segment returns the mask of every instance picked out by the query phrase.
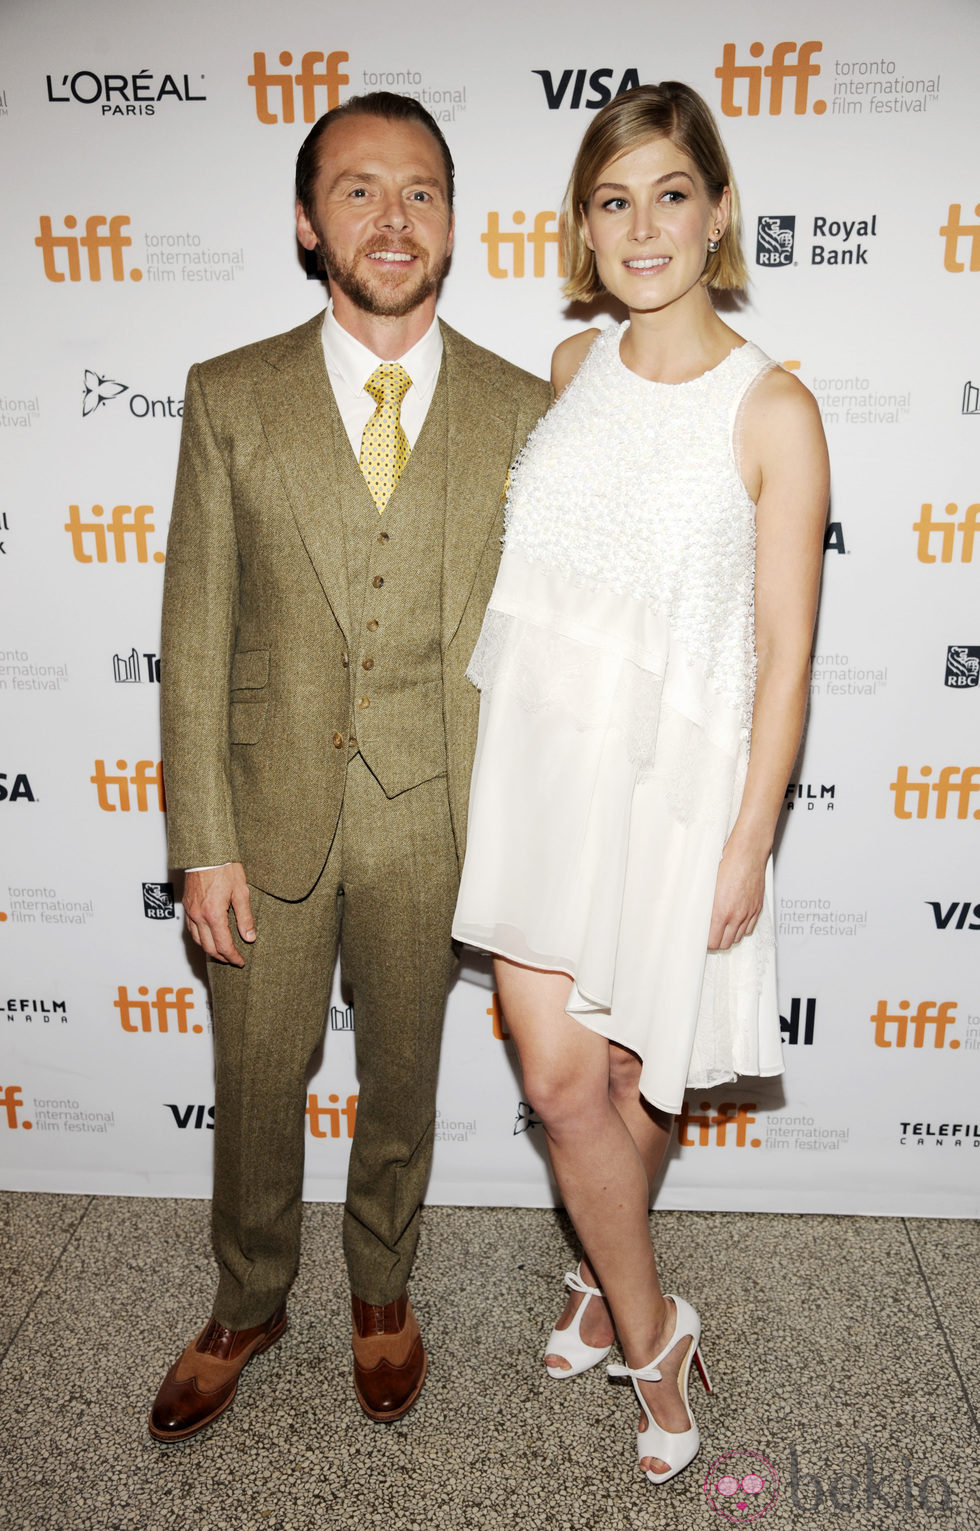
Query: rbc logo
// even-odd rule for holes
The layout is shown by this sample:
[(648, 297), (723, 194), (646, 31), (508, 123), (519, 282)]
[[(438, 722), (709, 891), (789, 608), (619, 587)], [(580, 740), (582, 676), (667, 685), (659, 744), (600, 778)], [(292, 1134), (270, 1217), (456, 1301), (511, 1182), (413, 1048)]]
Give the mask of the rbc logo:
[(952, 645), (947, 648), (945, 686), (955, 689), (977, 688), (980, 683), (980, 646)]
[(793, 264), (795, 233), (795, 215), (765, 215), (758, 218), (756, 263), (765, 266), (789, 266)]
[[(336, 107), (340, 102), (339, 88), (350, 83), (348, 75), (340, 73), (339, 66), (349, 60), (348, 52), (335, 51), (328, 54), (313, 51), (304, 53), (299, 73), (268, 73), (265, 52), (254, 52), (253, 57), (253, 72), (246, 81), (255, 91), (257, 117), (263, 124), (290, 123), (295, 122), (294, 85), (299, 87), (302, 100), (303, 122), (313, 124), (322, 112)], [(280, 94), (277, 102), (282, 114), (281, 118), (272, 111), (269, 98), (270, 88), (276, 88)], [(293, 55), (285, 50), (278, 55), (279, 64), (287, 69), (293, 62)], [(317, 92), (322, 86), (325, 91), (325, 105), (318, 105)], [(321, 72), (317, 68), (319, 64), (325, 65)]]
[[(556, 84), (551, 70), (536, 69), (531, 72), (540, 77), (544, 89), (547, 105), (551, 111), (561, 108), (574, 75), (574, 83), (568, 105), (570, 109), (577, 109), (584, 105), (585, 109), (597, 109), (608, 103), (612, 98), (640, 86), (639, 72), (634, 68), (626, 69), (616, 90), (611, 89), (614, 72), (613, 68), (600, 68), (589, 72), (584, 68), (574, 69), (566, 68), (562, 72)], [(582, 101), (587, 80), (591, 94)]]
[[(500, 231), (500, 214), (494, 210), (488, 213), (487, 229), (479, 236), (487, 248), (488, 273), (492, 278), (502, 279), (512, 275), (516, 278), (525, 277), (525, 247), (530, 244), (532, 251), (532, 273), (534, 277), (543, 277), (546, 273), (546, 249), (553, 245), (558, 253), (556, 269), (559, 277), (566, 276), (559, 248), (556, 211), (544, 211), (535, 213), (531, 230), (525, 234), (519, 230), (527, 216), (523, 210), (516, 210), (512, 216), (514, 224), (519, 228), (514, 231)], [(502, 263), (501, 249), (506, 244), (512, 248), (512, 268), (509, 272)], [(549, 224), (555, 224), (555, 228), (549, 229)]]
[[(128, 216), (118, 215), (107, 218), (102, 215), (92, 215), (85, 220), (85, 235), (54, 234), (50, 215), (41, 215), (39, 223), (40, 231), (34, 242), (41, 251), (45, 276), (50, 282), (60, 283), (66, 281), (66, 272), (59, 267), (57, 253), (63, 250), (67, 267), (67, 281), (78, 282), (82, 280), (81, 250), (85, 250), (87, 275), (90, 282), (102, 281), (101, 251), (106, 250), (109, 255), (111, 280), (122, 283), (127, 277), (134, 282), (142, 281), (143, 271), (135, 266), (126, 272), (122, 253), (132, 245), (132, 239), (122, 231), (131, 224)], [(74, 215), (66, 215), (63, 220), (65, 230), (75, 230), (79, 222)]]
[[(804, 115), (808, 109), (809, 82), (821, 74), (820, 64), (813, 62), (814, 56), (822, 51), (822, 42), (806, 41), (799, 45), (791, 41), (782, 41), (773, 46), (771, 62), (763, 66), (759, 64), (737, 65), (736, 60), (736, 43), (724, 43), (722, 64), (714, 70), (721, 83), (721, 110), (726, 116), (737, 117), (743, 114), (743, 106), (735, 101), (736, 82), (746, 82), (745, 109), (749, 116), (760, 115), (763, 77), (769, 81), (768, 115), (773, 116), (782, 114), (784, 103), (784, 85), (787, 80), (795, 81), (793, 112), (797, 115)], [(761, 59), (765, 53), (765, 45), (757, 41), (750, 44), (749, 53), (755, 59)], [(819, 98), (812, 103), (813, 114), (821, 115), (826, 112), (827, 102)], [(795, 62), (791, 62), (793, 54), (797, 54)]]

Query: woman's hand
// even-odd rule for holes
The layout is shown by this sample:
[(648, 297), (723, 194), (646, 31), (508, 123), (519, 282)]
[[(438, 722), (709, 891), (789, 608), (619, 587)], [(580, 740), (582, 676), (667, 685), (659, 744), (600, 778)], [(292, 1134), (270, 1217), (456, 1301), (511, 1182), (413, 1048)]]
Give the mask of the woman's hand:
[(712, 951), (727, 950), (753, 932), (763, 907), (767, 856), (742, 850), (730, 840), (726, 846), (718, 870), (707, 948)]

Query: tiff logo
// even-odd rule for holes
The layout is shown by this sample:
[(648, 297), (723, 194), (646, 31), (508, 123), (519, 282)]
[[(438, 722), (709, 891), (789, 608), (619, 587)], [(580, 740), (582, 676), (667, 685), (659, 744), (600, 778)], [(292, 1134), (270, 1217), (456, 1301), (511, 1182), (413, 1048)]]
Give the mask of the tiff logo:
[(491, 1003), (485, 1012), (491, 1019), (492, 1036), (499, 1041), (510, 1040), (511, 1034), (504, 1018), (498, 995), (495, 991), (492, 996)]
[(813, 1044), (814, 1039), (816, 999), (810, 996), (805, 1002), (805, 1013), (802, 1018), (802, 1036), (801, 1032), (801, 1007), (803, 1003), (798, 997), (791, 998), (789, 1018), (780, 1015), (781, 1040), (790, 1045), (804, 1044), (808, 1046)]
[[(947, 271), (953, 273), (961, 273), (967, 268), (959, 257), (961, 240), (965, 239), (969, 240), (969, 271), (974, 272), (980, 271), (980, 224), (965, 224), (961, 222), (962, 204), (949, 205), (947, 224), (942, 225), (939, 231), (945, 242), (944, 257), (944, 266)], [(980, 215), (980, 203), (974, 209), (974, 215)]]
[[(113, 668), (114, 682), (122, 684), (140, 683), (143, 679), (140, 656), (134, 647), (128, 656), (113, 654)], [(151, 652), (144, 652), (142, 657), (146, 662), (146, 682), (151, 683), (160, 683), (160, 657)]]
[[(748, 1113), (757, 1110), (756, 1103), (724, 1102), (715, 1107), (708, 1101), (702, 1101), (699, 1112), (692, 1112), (686, 1099), (678, 1118), (678, 1142), (683, 1147), (706, 1146), (761, 1147), (761, 1139), (747, 1137), (747, 1128), (756, 1122), (756, 1118)], [(697, 1136), (691, 1136), (691, 1127), (697, 1127)], [(734, 1138), (730, 1137), (728, 1130), (734, 1126)]]
[(141, 985), (137, 989), (138, 998), (131, 998), (126, 986), (119, 986), (112, 1006), (119, 1011), (121, 1028), (130, 1034), (159, 1032), (169, 1034), (171, 1017), (179, 1034), (202, 1033), (204, 1028), (199, 1022), (188, 1027), (188, 1014), (194, 1008), (192, 987), (173, 988), (165, 986), (157, 989), (153, 998), (149, 998), (149, 988)]
[[(353, 1138), (356, 1122), (358, 1095), (354, 1094), (348, 1096), (345, 1103), (341, 1106), (339, 1095), (332, 1093), (327, 1096), (328, 1105), (321, 1105), (318, 1094), (309, 1093), (306, 1111), (310, 1135), (315, 1138), (322, 1139), (328, 1138), (337, 1139), (344, 1135), (348, 1138)], [(345, 1130), (342, 1134), (341, 1119), (343, 1117)], [(326, 1117), (326, 1127), (322, 1124)]]
[[(72, 503), (69, 507), (69, 522), (64, 524), (64, 529), (70, 534), (73, 556), (76, 561), (85, 564), (109, 562), (109, 548), (111, 543), (114, 562), (127, 563), (127, 537), (135, 543), (136, 561), (143, 564), (150, 562), (148, 534), (155, 531), (155, 525), (147, 519), (153, 512), (153, 505), (118, 505), (113, 508), (108, 528), (99, 520), (105, 513), (104, 506), (97, 504), (92, 506), (93, 521), (82, 521), (80, 506)], [(152, 561), (159, 564), (165, 562), (165, 552), (158, 550), (152, 554)], [(90, 538), (95, 554), (86, 551), (86, 538)], [(131, 516), (133, 524), (127, 524)]]
[(30, 1120), (18, 1120), (19, 1114), (23, 1109), (23, 1100), (21, 1087), (16, 1085), (7, 1085), (0, 1088), (0, 1108), (4, 1113), (7, 1127), (11, 1129), (19, 1128), (29, 1130), (34, 1126)]
[(955, 689), (976, 688), (980, 682), (980, 646), (960, 645), (952, 645), (947, 647), (945, 686)]
[[(136, 790), (136, 812), (149, 812), (151, 805), (151, 790), (154, 798), (153, 806), (164, 812), (166, 808), (162, 761), (155, 762), (151, 759), (136, 762), (133, 775), (107, 773), (105, 760), (97, 759), (94, 763), (94, 773), (89, 780), (96, 788), (99, 809), (110, 813), (131, 811), (130, 785)], [(125, 758), (116, 761), (117, 772), (124, 773), (129, 769)], [(114, 791), (117, 801), (111, 800)]]
[[(869, 1018), (874, 1027), (874, 1044), (880, 1048), (906, 1048), (910, 1023), (912, 1031), (912, 1046), (918, 1050), (924, 1047), (928, 1027), (934, 1027), (933, 1049), (958, 1049), (961, 1043), (955, 1038), (945, 1043), (946, 1030), (957, 1022), (952, 1012), (957, 1008), (957, 1002), (947, 1001), (940, 1003), (928, 1000), (921, 1001), (912, 1016), (907, 1015), (912, 1003), (906, 999), (899, 1003), (899, 1014), (889, 1013), (886, 1000), (879, 1000), (875, 1013)], [(888, 1027), (894, 1027), (895, 1035), (894, 1041), (887, 1036)]]
[[(909, 781), (908, 766), (902, 765), (897, 768), (896, 780), (888, 788), (894, 795), (894, 816), (903, 820), (928, 818), (932, 793), (934, 796), (934, 818), (945, 820), (951, 797), (957, 799), (956, 818), (964, 820), (970, 816), (970, 800), (972, 795), (980, 790), (980, 766), (969, 766), (962, 769), (955, 766), (943, 766), (935, 783), (928, 780), (933, 774), (933, 766), (925, 765), (920, 768), (921, 781)], [(908, 805), (909, 795), (914, 797), (915, 807), (914, 812)], [(972, 813), (975, 819), (980, 819), (980, 808)]]
[[(917, 535), (917, 559), (929, 565), (937, 562), (937, 556), (932, 550), (932, 537), (938, 533), (940, 545), (938, 561), (945, 563), (953, 563), (956, 532), (960, 534), (960, 563), (972, 563), (977, 532), (980, 527), (980, 503), (972, 504), (965, 509), (963, 521), (941, 523), (933, 520), (933, 504), (922, 503), (920, 519), (912, 525)], [(956, 502), (949, 502), (944, 508), (944, 515), (955, 518), (960, 510)]]
[[(39, 222), (40, 232), (33, 242), (41, 250), (45, 277), (52, 282), (80, 282), (82, 278), (81, 250), (87, 255), (87, 278), (94, 283), (102, 280), (101, 251), (109, 252), (111, 281), (122, 282), (127, 278), (135, 282), (142, 280), (143, 272), (135, 266), (126, 272), (122, 253), (132, 245), (132, 239), (122, 230), (130, 225), (130, 217), (122, 215), (111, 216), (93, 215), (85, 219), (85, 235), (54, 234), (50, 215), (41, 215)], [(63, 220), (65, 230), (75, 230), (79, 222), (74, 215), (66, 215)], [(63, 252), (67, 270), (62, 269), (57, 258), (58, 252)]]
[[(276, 124), (281, 120), (270, 106), (270, 89), (276, 89), (280, 94), (277, 103), (282, 113), (281, 122), (291, 125), (295, 120), (294, 85), (299, 88), (302, 104), (302, 121), (312, 124), (322, 112), (336, 107), (340, 101), (340, 87), (350, 83), (349, 76), (340, 72), (340, 65), (349, 62), (348, 52), (336, 51), (327, 54), (311, 51), (303, 54), (299, 73), (270, 73), (267, 68), (265, 52), (253, 53), (253, 72), (246, 81), (255, 90), (256, 112), (259, 121), (265, 124)], [(285, 50), (278, 55), (278, 63), (286, 69), (293, 63), (293, 54)], [(318, 105), (317, 94), (322, 87), (325, 91), (325, 105)], [(319, 71), (317, 65), (325, 66)]]
[[(525, 256), (526, 246), (530, 245), (532, 253), (532, 276), (544, 277), (546, 273), (546, 252), (549, 246), (555, 247), (557, 254), (557, 275), (562, 278), (567, 274), (562, 261), (557, 230), (557, 214), (553, 211), (540, 211), (535, 214), (532, 229), (524, 234), (519, 227), (527, 221), (524, 210), (516, 210), (512, 216), (514, 224), (519, 226), (515, 231), (502, 231), (500, 227), (500, 214), (495, 211), (488, 212), (487, 229), (479, 236), (487, 248), (487, 269), (491, 277), (501, 279), (509, 277), (522, 278), (526, 275)], [(508, 272), (502, 261), (502, 248), (506, 244), (512, 249), (511, 268)], [(551, 223), (556, 225), (553, 229), (548, 228)]]
[[(822, 49), (822, 42), (806, 41), (799, 45), (791, 41), (781, 41), (773, 47), (771, 61), (767, 64), (736, 64), (736, 43), (724, 43), (722, 64), (714, 70), (721, 83), (721, 110), (726, 116), (735, 117), (742, 115), (743, 108), (735, 99), (737, 82), (746, 82), (745, 109), (750, 116), (760, 115), (764, 78), (769, 81), (768, 112), (770, 116), (782, 114), (784, 85), (789, 79), (794, 82), (793, 110), (796, 115), (804, 115), (808, 109), (809, 82), (820, 75), (821, 67), (812, 60)], [(765, 56), (765, 44), (757, 41), (750, 44), (749, 53), (755, 60)], [(827, 102), (819, 98), (813, 102), (812, 111), (819, 116), (826, 112)]]

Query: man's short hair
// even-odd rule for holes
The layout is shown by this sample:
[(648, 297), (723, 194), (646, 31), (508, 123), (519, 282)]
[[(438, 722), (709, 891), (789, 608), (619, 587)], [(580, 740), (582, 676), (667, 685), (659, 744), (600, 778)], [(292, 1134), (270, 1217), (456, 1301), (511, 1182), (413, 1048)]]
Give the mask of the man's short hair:
[(448, 208), (452, 210), (454, 190), (454, 164), (446, 141), (436, 121), (420, 102), (411, 97), (384, 91), (373, 91), (350, 99), (321, 116), (315, 124), (300, 148), (296, 165), (296, 197), (308, 217), (312, 215), (315, 184), (320, 166), (319, 144), (323, 135), (335, 121), (351, 116), (372, 116), (394, 121), (414, 121), (425, 128), (435, 140), (441, 153), (445, 171)]

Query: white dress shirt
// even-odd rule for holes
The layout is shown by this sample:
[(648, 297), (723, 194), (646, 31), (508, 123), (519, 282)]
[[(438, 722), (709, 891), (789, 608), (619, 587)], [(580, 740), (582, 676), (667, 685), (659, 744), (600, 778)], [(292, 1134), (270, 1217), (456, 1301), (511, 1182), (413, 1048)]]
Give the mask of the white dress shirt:
[[(328, 303), (321, 331), (326, 368), (341, 418), (355, 456), (359, 460), (362, 431), (376, 409), (376, 402), (363, 386), (383, 359), (378, 357), (341, 326), (334, 316), (332, 303)], [(436, 318), (418, 342), (398, 360), (413, 381), (401, 403), (400, 420), (410, 447), (414, 447), (431, 403), (442, 361), (443, 339)], [(213, 870), (211, 866), (185, 869), (189, 871)]]

